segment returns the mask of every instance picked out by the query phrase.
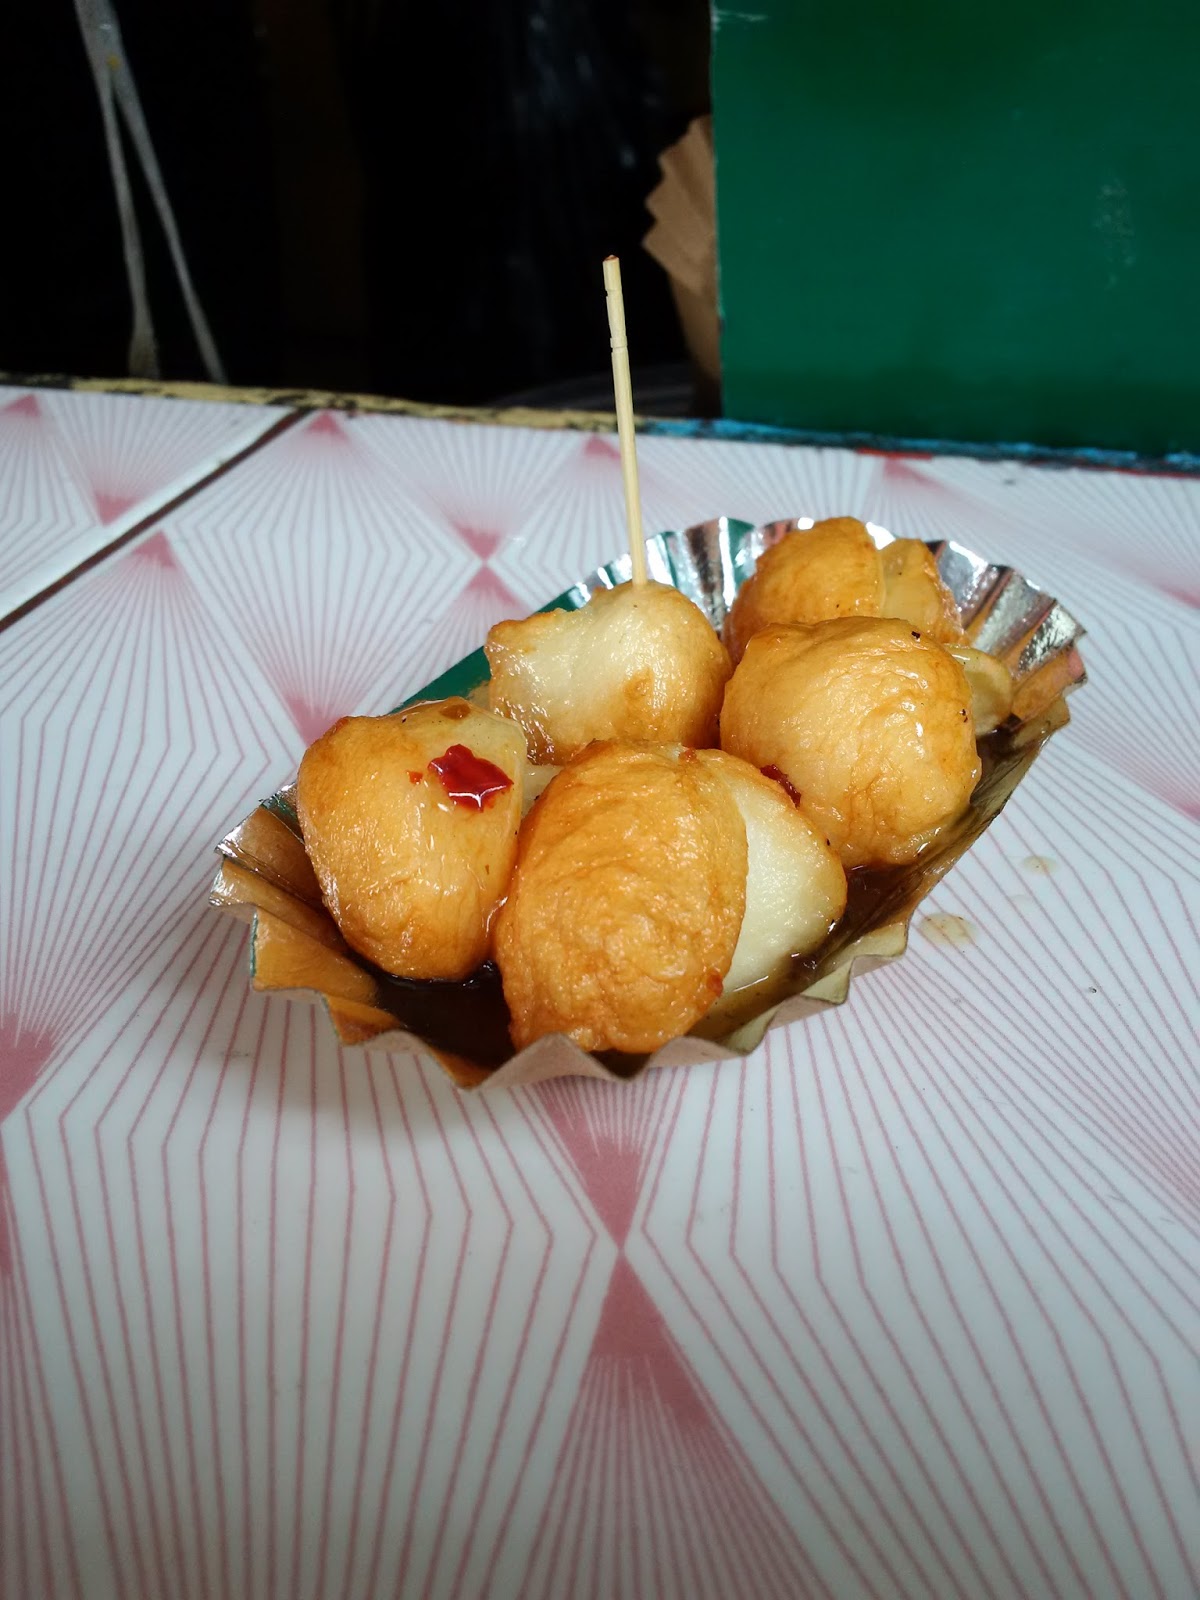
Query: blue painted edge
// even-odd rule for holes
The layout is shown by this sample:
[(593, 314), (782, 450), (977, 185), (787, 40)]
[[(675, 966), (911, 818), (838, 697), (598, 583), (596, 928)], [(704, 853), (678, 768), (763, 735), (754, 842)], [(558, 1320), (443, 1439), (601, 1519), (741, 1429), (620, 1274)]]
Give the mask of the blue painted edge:
[(1137, 473), (1200, 475), (1200, 454), (1185, 451), (1151, 459), (1131, 451), (1094, 448), (1057, 448), (1024, 443), (995, 444), (888, 437), (865, 433), (838, 433), (802, 430), (725, 418), (711, 419), (639, 418), (639, 432), (652, 436), (780, 444), (927, 456), (959, 456), (986, 460), (1013, 461), (1050, 467), (1085, 467)]

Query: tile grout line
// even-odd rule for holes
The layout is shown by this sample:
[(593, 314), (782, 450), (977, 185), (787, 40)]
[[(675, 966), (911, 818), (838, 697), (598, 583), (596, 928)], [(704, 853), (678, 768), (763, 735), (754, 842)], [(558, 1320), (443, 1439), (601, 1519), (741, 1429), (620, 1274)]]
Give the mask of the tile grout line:
[(304, 410), (294, 410), (281, 418), (232, 455), (103, 545), (45, 587), (0, 617), (0, 633), (21, 620), (122, 548), (216, 481), (239, 466), (263, 447), (288, 431), (308, 415)]

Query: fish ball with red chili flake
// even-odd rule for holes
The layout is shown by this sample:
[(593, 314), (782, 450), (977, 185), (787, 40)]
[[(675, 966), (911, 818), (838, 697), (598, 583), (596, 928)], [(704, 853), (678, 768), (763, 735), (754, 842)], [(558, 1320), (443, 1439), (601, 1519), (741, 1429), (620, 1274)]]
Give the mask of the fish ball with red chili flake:
[(424, 704), (389, 716), (342, 718), (306, 751), (297, 783), (297, 809), (305, 843), (325, 902), (348, 945), (391, 974), (412, 979), (463, 979), (487, 956), (492, 919), (507, 890), (516, 855), (526, 754), (523, 735), (517, 724), (456, 699)]

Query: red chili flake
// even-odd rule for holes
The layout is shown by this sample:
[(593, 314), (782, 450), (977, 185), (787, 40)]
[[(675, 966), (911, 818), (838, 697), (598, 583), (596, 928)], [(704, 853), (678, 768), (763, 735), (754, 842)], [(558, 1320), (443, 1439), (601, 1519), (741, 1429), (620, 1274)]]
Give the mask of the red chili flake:
[(415, 771), (410, 769), (408, 775), (410, 782), (415, 783), (421, 782), (424, 775), (421, 771)]
[(441, 781), (451, 799), (459, 804), (482, 811), (499, 795), (512, 787), (512, 780), (496, 765), (475, 755), (467, 746), (457, 744), (449, 747), (445, 753), (429, 763), (429, 768)]
[(781, 785), (796, 806), (800, 806), (802, 797), (781, 769), (772, 764), (760, 769), (764, 776)]

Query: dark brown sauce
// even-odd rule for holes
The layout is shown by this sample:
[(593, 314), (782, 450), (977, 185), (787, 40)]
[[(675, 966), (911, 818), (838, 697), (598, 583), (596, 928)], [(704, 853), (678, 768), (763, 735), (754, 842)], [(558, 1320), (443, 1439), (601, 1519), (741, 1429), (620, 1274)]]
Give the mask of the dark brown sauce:
[[(854, 869), (849, 873), (846, 911), (819, 948), (807, 957), (793, 957), (784, 973), (738, 992), (725, 1002), (719, 1020), (705, 1019), (691, 1031), (698, 1036), (720, 1041), (769, 1007), (801, 993), (836, 966), (847, 947), (871, 928), (905, 918), (951, 864), (962, 839), (975, 837), (1007, 799), (1006, 781), (1024, 757), (1000, 731), (978, 742), (983, 772), (966, 813), (936, 837), (914, 864), (882, 869)], [(497, 968), (489, 961), (463, 982), (426, 982), (398, 979), (373, 968), (380, 986), (379, 1003), (396, 1016), (402, 1026), (426, 1039), (432, 1046), (459, 1054), (485, 1068), (499, 1067), (515, 1053), (509, 1033), (510, 1017)], [(649, 1057), (611, 1052), (596, 1052), (597, 1058), (619, 1076), (631, 1076)]]
[[(499, 970), (488, 961), (467, 979), (457, 982), (416, 981), (398, 978), (372, 967), (379, 986), (377, 1003), (396, 1017), (401, 1026), (421, 1037), (434, 1047), (460, 1055), (484, 1067), (499, 1067), (515, 1053), (509, 1032), (510, 1015), (502, 991)], [(358, 958), (364, 966), (371, 966), (362, 957)]]

